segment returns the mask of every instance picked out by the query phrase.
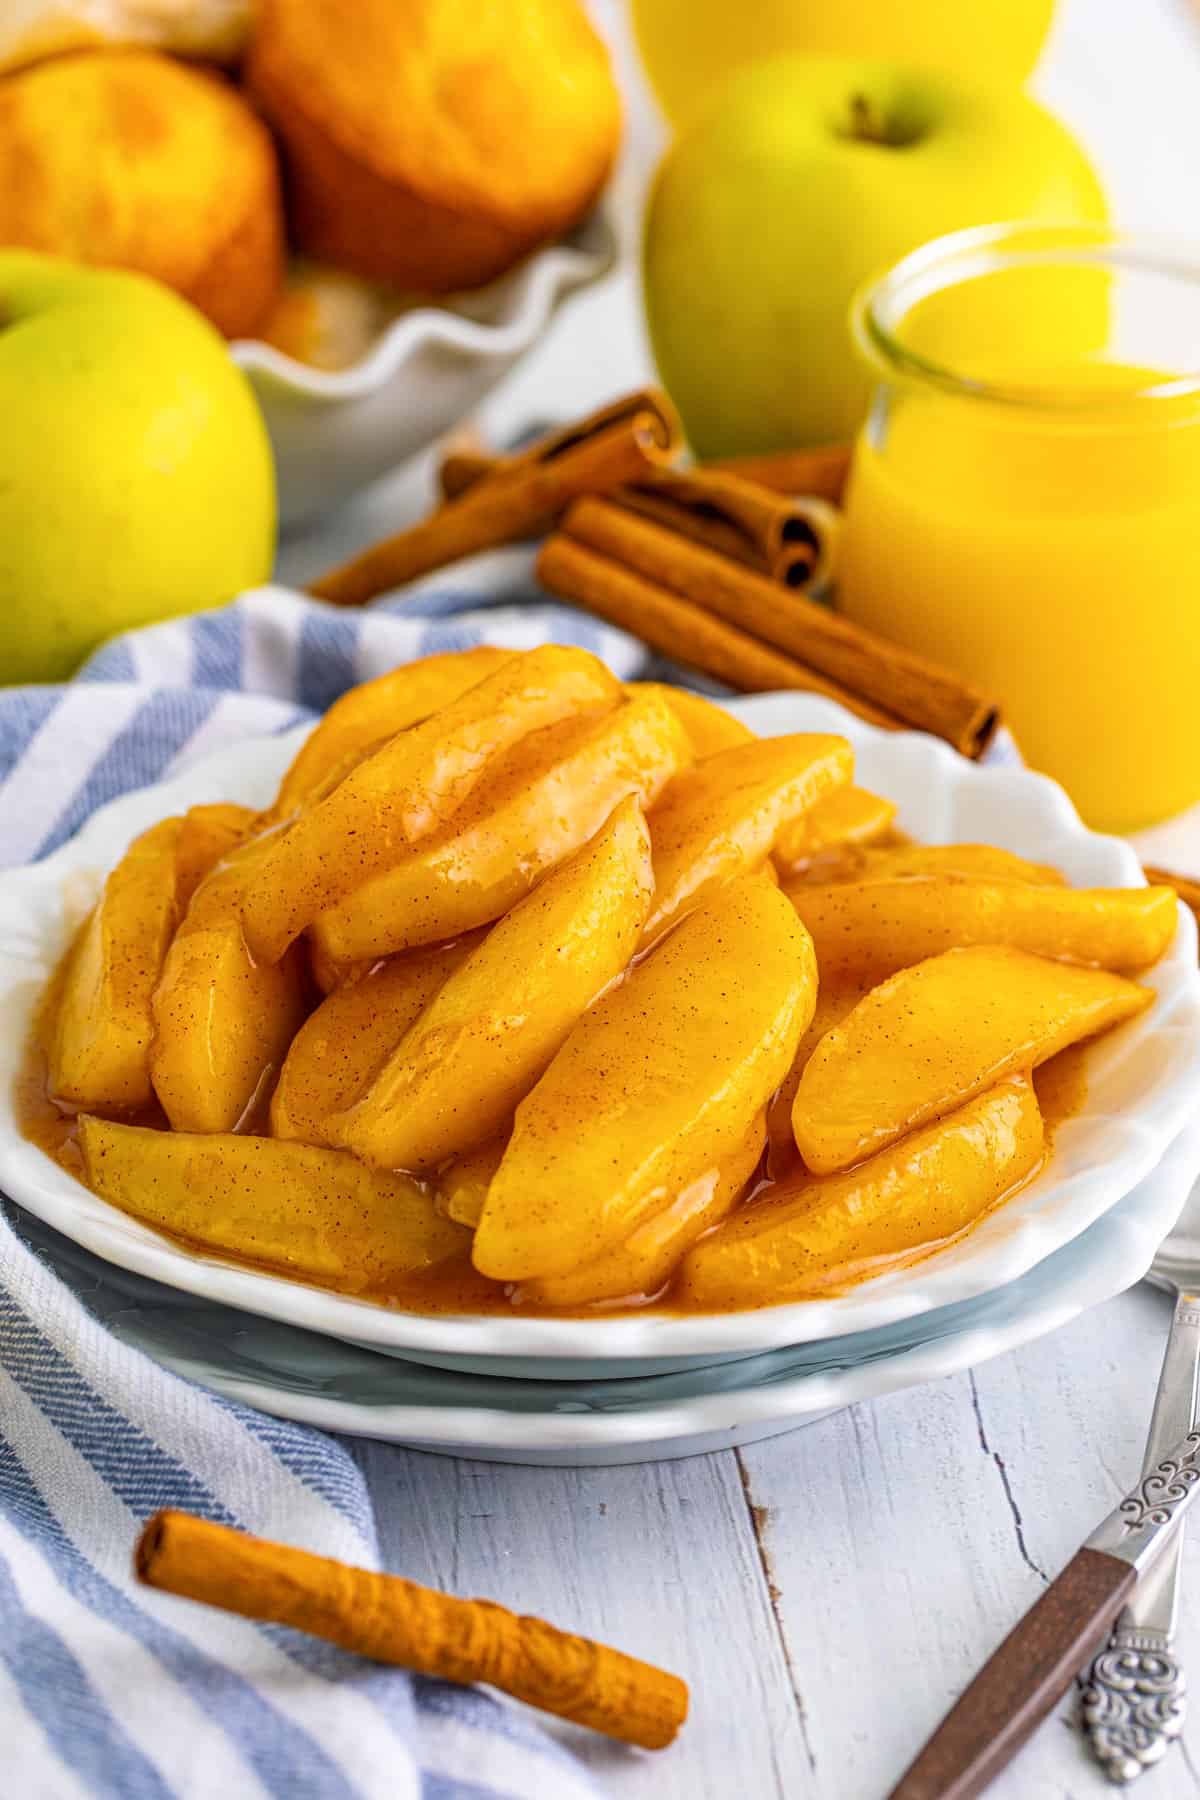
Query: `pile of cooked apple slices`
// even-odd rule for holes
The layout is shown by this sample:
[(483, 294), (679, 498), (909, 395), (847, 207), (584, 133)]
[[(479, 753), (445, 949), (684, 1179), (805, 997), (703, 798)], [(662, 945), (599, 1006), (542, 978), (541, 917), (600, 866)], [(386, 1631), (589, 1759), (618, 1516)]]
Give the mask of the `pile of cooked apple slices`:
[(266, 814), (222, 802), (161, 822), (129, 847), (72, 946), (54, 989), (47, 1050), (51, 1097), (76, 1113), (86, 1181), (100, 1196), (187, 1242), (365, 1296), (419, 1298), (421, 1281), (468, 1263), (523, 1304), (561, 1309), (655, 1298), (708, 1309), (769, 1304), (844, 1283), (952, 1240), (1030, 1175), (1046, 1153), (1032, 1070), (1068, 1046), (1121, 1024), (1153, 999), (1126, 976), (1161, 956), (1176, 926), (1170, 889), (1069, 890), (1056, 872), (986, 845), (919, 847), (898, 840), (891, 803), (852, 785), (853, 754), (840, 736), (805, 733), (762, 739), (702, 697), (653, 684), (622, 685), (588, 652), (548, 645), (525, 653), (486, 648), (424, 659), (349, 691), (307, 739)]

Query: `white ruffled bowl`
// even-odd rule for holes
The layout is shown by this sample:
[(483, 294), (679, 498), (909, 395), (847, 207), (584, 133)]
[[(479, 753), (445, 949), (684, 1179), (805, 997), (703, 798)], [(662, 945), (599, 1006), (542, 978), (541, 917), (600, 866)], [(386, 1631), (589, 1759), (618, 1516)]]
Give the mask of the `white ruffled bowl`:
[(414, 307), (387, 323), (365, 355), (345, 369), (315, 369), (261, 340), (242, 340), (232, 345), (232, 356), (249, 377), (265, 416), (276, 461), (281, 525), (291, 526), (324, 512), (440, 438), (467, 416), (543, 334), (560, 306), (573, 294), (599, 280), (615, 263), (616, 241), (605, 203), (601, 202), (569, 236), (533, 255), (490, 285), (442, 304)]
[[(11, 1095), (35, 1005), (78, 916), (78, 889), (113, 865), (131, 839), (154, 821), (198, 802), (225, 799), (264, 806), (308, 728), (250, 742), (205, 759), (174, 780), (124, 796), (95, 813), (75, 838), (46, 861), (0, 875), (0, 1188), (55, 1229), (110, 1262), (196, 1295), (380, 1351), (439, 1366), (511, 1375), (575, 1380), (666, 1371), (877, 1329), (1002, 1288), (1077, 1237), (1147, 1177), (1193, 1115), (1200, 1086), (1200, 979), (1195, 922), (1182, 906), (1174, 944), (1144, 980), (1156, 995), (1154, 1006), (1095, 1045), (1089, 1053), (1084, 1108), (1055, 1131), (1055, 1154), (1043, 1173), (960, 1242), (912, 1267), (881, 1275), (838, 1297), (710, 1316), (661, 1312), (576, 1318), (418, 1315), (374, 1305), (186, 1251), (91, 1194), (19, 1133)], [(1143, 880), (1136, 855), (1127, 843), (1088, 831), (1056, 783), (1018, 767), (978, 767), (930, 736), (884, 732), (857, 721), (827, 699), (777, 693), (726, 704), (763, 736), (801, 730), (840, 731), (854, 743), (861, 782), (898, 802), (900, 827), (926, 842), (985, 841), (1060, 867), (1075, 886), (1134, 886)]]

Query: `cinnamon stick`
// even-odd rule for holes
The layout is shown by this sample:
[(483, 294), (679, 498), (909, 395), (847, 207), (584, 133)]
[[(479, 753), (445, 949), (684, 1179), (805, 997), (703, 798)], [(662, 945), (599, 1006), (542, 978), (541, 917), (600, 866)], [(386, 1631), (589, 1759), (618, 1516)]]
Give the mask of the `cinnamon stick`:
[[(789, 563), (788, 545), (782, 548), (778, 562), (771, 572), (777, 580), (797, 593), (813, 597), (827, 594), (834, 585), (843, 517), (840, 507), (818, 496), (792, 496), (788, 503), (795, 523), (791, 531), (793, 564)], [(812, 560), (808, 572), (801, 575), (801, 538), (807, 545), (806, 555)]]
[(745, 693), (787, 689), (823, 694), (872, 724), (899, 731), (903, 722), (790, 656), (560, 531), (547, 538), (539, 554), (535, 572), (545, 588), (641, 638), (656, 651)]
[(814, 495), (837, 504), (842, 503), (852, 458), (850, 446), (826, 446), (714, 460), (702, 466), (707, 470), (725, 472), (774, 491), (790, 495)]
[[(679, 534), (764, 573), (773, 572), (764, 537), (706, 499), (686, 497), (648, 482), (612, 491), (613, 504), (654, 521)], [(799, 578), (807, 579), (815, 560), (813, 544), (809, 541), (799, 546)], [(782, 506), (787, 504), (761, 490), (764, 501)], [(790, 548), (785, 567), (792, 568), (798, 560)], [(777, 555), (784, 547), (778, 540), (771, 548)]]
[(880, 638), (801, 597), (783, 594), (775, 583), (649, 521), (633, 517), (607, 500), (590, 496), (577, 500), (564, 515), (561, 529), (572, 538), (772, 646), (907, 725), (940, 736), (966, 756), (978, 758), (992, 738), (999, 722), (999, 708), (953, 673)]
[(1200, 921), (1200, 880), (1193, 877), (1181, 875), (1153, 865), (1144, 865), (1143, 871), (1150, 885), (1164, 885), (1172, 888), (1180, 899)]
[(827, 502), (799, 496), (788, 500), (730, 474), (667, 468), (650, 471), (639, 483), (613, 491), (612, 503), (661, 523), (684, 536), (758, 570), (800, 591), (818, 576), (827, 585), (831, 570), (835, 517)]
[(374, 545), (344, 565), (328, 572), (307, 589), (315, 596), (337, 605), (360, 606), (375, 596), (468, 555), (532, 535), (579, 494), (601, 492), (629, 482), (664, 462), (672, 452), (670, 437), (657, 413), (641, 410), (589, 436), (550, 462), (533, 462), (500, 480), (485, 482), (439, 508), (425, 520)]
[[(787, 499), (731, 474), (663, 467), (649, 470), (636, 484), (612, 490), (613, 503), (651, 519), (688, 538), (769, 575), (798, 591), (815, 591), (830, 585), (839, 516), (826, 500), (802, 496)], [(440, 465), (439, 482), (444, 495), (459, 495), (483, 481), (511, 474), (520, 462), (470, 446), (449, 452)]]
[(442, 447), (435, 475), (438, 497), (442, 500), (455, 498), (477, 479), (480, 464), (486, 468), (497, 460), (473, 422), (465, 421), (452, 429), (441, 441)]
[(482, 445), (456, 440), (440, 464), (439, 481), (443, 498), (455, 499), (484, 474), (519, 475), (533, 465), (552, 462), (612, 426), (649, 414), (657, 420), (663, 448), (675, 452), (682, 445), (682, 429), (675, 409), (662, 389), (650, 387), (623, 395), (582, 418), (548, 432), (516, 452), (502, 457), (488, 452)]
[(456, 445), (445, 452), (438, 466), (436, 479), (439, 492), (443, 500), (455, 499), (481, 479), (504, 472), (511, 464), (502, 454), (489, 450), (481, 445)]
[(367, 1657), (459, 1683), (486, 1682), (534, 1707), (650, 1750), (670, 1745), (687, 1715), (688, 1689), (678, 1677), (605, 1646), (486, 1601), (459, 1599), (397, 1577), (360, 1569), (169, 1509), (158, 1513), (145, 1527), (135, 1548), (135, 1574), (147, 1585), (254, 1619), (284, 1624), (313, 1634)]

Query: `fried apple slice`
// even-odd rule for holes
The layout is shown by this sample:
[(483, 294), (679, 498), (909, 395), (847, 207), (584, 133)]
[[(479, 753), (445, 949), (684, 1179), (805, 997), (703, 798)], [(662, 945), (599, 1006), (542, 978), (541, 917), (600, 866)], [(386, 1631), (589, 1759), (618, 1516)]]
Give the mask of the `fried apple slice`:
[(196, 890), (168, 952), (153, 999), (154, 1035), (149, 1056), (153, 1088), (175, 1131), (228, 1132), (242, 1123), (280, 1065), (306, 1013), (306, 987), (302, 957), (297, 946), (276, 963), (257, 961), (249, 953), (241, 930), (240, 910), (273, 847), (270, 836), (251, 839), (215, 867)]
[(479, 934), (471, 934), (450, 945), (379, 962), (332, 991), (302, 1025), (289, 1047), (270, 1106), (270, 1126), (273, 1136), (316, 1144), (333, 1142), (326, 1134), (326, 1120), (359, 1099), (403, 1037), (446, 981), (479, 943)]
[(857, 843), (847, 842), (797, 858), (790, 871), (781, 852), (777, 849), (777, 859), (787, 872), (787, 881), (823, 884), (909, 878), (930, 878), (1050, 886), (1066, 885), (1062, 873), (1051, 866), (1030, 861), (1001, 848), (974, 843), (942, 845)]
[(479, 1221), (488, 1188), (500, 1164), (509, 1139), (509, 1132), (503, 1131), (476, 1148), (454, 1159), (439, 1173), (437, 1185), (438, 1204), (449, 1219), (474, 1230)]
[(318, 914), (397, 862), (451, 819), (515, 743), (562, 718), (612, 711), (621, 698), (620, 684), (597, 658), (580, 649), (548, 645), (507, 659), (499, 668), (422, 722), (400, 732), (364, 758), (326, 796), (302, 811), (278, 836), (243, 903), (242, 922), (253, 956), (273, 963)]
[(702, 695), (666, 683), (633, 682), (624, 684), (630, 697), (651, 693), (659, 695), (678, 719), (688, 738), (694, 759), (698, 761), (720, 751), (755, 740), (757, 734), (718, 704)]
[(756, 875), (741, 879), (684, 919), (665, 941), (581, 1019), (516, 1115), (513, 1137), (486, 1197), (472, 1256), (481, 1273), (503, 1281), (567, 1275), (621, 1244), (684, 1188), (698, 1169), (718, 1166), (734, 1154), (790, 1064), (815, 1004), (817, 977), (810, 941), (781, 893)]
[(849, 742), (833, 735), (803, 733), (757, 740), (714, 754), (674, 778), (650, 814), (656, 890), (644, 940), (650, 944), (687, 911), (701, 904), (726, 883), (764, 863), (783, 824), (799, 816), (851, 776), (853, 759)]
[(797, 1177), (750, 1202), (693, 1247), (682, 1263), (673, 1298), (699, 1310), (759, 1307), (802, 1299), (909, 1263), (953, 1241), (1037, 1169), (1044, 1155), (1044, 1125), (1028, 1078), (1016, 1075), (985, 1091), (951, 1113), (841, 1175)]
[(495, 919), (515, 905), (547, 872), (593, 837), (622, 799), (632, 794), (647, 808), (691, 758), (690, 746), (678, 719), (659, 693), (639, 694), (599, 720), (573, 720), (540, 733), (517, 748), (493, 781), (480, 788), (449, 829), (319, 917), (311, 933), (317, 953), (336, 962), (383, 955), (444, 939)]
[(792, 1111), (802, 1071), (819, 1041), (834, 1026), (841, 1023), (870, 989), (850, 978), (830, 979), (821, 974), (814, 1014), (801, 1040), (791, 1066), (769, 1103), (766, 1112), (767, 1150), (767, 1173), (772, 1180), (780, 1180), (798, 1164), (799, 1156), (792, 1125)]
[(307, 936), (308, 961), (309, 971), (315, 985), (324, 996), (328, 996), (347, 982), (354, 980), (366, 973), (380, 961), (379, 957), (344, 960), (329, 955), (313, 938), (310, 932)]
[(898, 810), (894, 803), (857, 786), (848, 785), (836, 789), (799, 818), (783, 827), (777, 837), (774, 854), (781, 867), (790, 869), (839, 847), (853, 848), (871, 843), (891, 829)]
[(624, 800), (600, 833), (506, 915), (448, 981), (397, 1046), (361, 1100), (328, 1122), (329, 1137), (375, 1167), (426, 1168), (477, 1144), (498, 1131), (542, 1073), (580, 1016), (624, 969), (637, 944), (652, 895), (649, 835), (637, 801)]
[(813, 937), (823, 975), (852, 974), (875, 981), (951, 948), (996, 944), (1067, 962), (1097, 966), (1121, 973), (1150, 966), (1162, 955), (1172, 939), (1177, 923), (1177, 899), (1170, 888), (1075, 889), (1056, 886), (914, 877), (823, 885), (788, 885), (786, 891)]
[(1043, 886), (1066, 886), (1065, 878), (1061, 871), (1050, 865), (1035, 862), (997, 846), (975, 843), (958, 843), (943, 845), (902, 844), (862, 847), (860, 860), (861, 878), (870, 880), (907, 877), (943, 877), (986, 882), (1012, 882)]
[(759, 1114), (741, 1144), (724, 1161), (697, 1172), (662, 1209), (646, 1218), (625, 1242), (576, 1272), (534, 1280), (518, 1288), (514, 1299), (553, 1308), (574, 1308), (615, 1300), (645, 1301), (659, 1294), (682, 1256), (701, 1236), (727, 1216), (742, 1195), (761, 1159), (765, 1133), (764, 1116)]
[(941, 1117), (1013, 1072), (1029, 1070), (1069, 1045), (1093, 1036), (1143, 1011), (1154, 994), (1112, 973), (1066, 965), (1009, 948), (955, 949), (903, 970), (869, 992), (816, 1046), (800, 1077), (793, 1109), (793, 1130), (807, 1168), (822, 1174), (843, 1170), (932, 1119)]
[(72, 1106), (107, 1111), (134, 1111), (153, 1101), (148, 1056), (153, 1029), (151, 1001), (177, 920), (177, 852), (182, 820), (170, 817), (136, 838), (105, 882), (101, 896), (71, 949), (49, 1046), (49, 1085), (52, 1098)]
[(207, 1251), (228, 1253), (283, 1273), (353, 1293), (384, 1291), (399, 1278), (423, 1271), (464, 1249), (468, 1235), (439, 1213), (424, 1185), (406, 1175), (369, 1170), (341, 1151), (247, 1135), (173, 1133), (113, 1124), (91, 1116), (80, 1120), (80, 1142), (88, 1186), (102, 1198), (145, 1223)]
[(252, 809), (233, 803), (211, 803), (192, 807), (183, 818), (177, 848), (177, 898), (180, 915), (184, 913), (201, 881), (253, 831), (258, 817)]
[(284, 776), (271, 815), (278, 820), (289, 817), (336, 771), (384, 740), (432, 715), (513, 658), (515, 652), (491, 646), (481, 646), (457, 652), (431, 655), (404, 665), (347, 690), (329, 709), (303, 745)]

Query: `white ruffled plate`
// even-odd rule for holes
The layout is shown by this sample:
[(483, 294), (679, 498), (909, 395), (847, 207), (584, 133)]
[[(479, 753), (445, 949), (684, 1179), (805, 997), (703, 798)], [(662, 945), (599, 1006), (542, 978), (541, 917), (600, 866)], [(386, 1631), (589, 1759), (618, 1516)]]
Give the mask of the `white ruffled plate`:
[[(45, 862), (0, 875), (0, 1187), (30, 1211), (103, 1258), (190, 1293), (388, 1353), (451, 1367), (502, 1370), (512, 1376), (595, 1377), (686, 1367), (879, 1329), (979, 1296), (1012, 1282), (1092, 1225), (1149, 1174), (1190, 1119), (1200, 1078), (1200, 988), (1195, 923), (1183, 907), (1174, 944), (1146, 980), (1157, 996), (1147, 1012), (1098, 1043), (1089, 1054), (1084, 1109), (1058, 1129), (1052, 1163), (1035, 1181), (959, 1243), (911, 1268), (882, 1275), (839, 1297), (714, 1316), (658, 1312), (589, 1318), (421, 1315), (383, 1308), (186, 1251), (98, 1199), (19, 1134), (10, 1094), (38, 994), (62, 951), (77, 912), (79, 887), (111, 867), (133, 836), (161, 817), (204, 799), (266, 803), (304, 730), (223, 751), (170, 782), (128, 795), (98, 811), (73, 840)], [(1058, 785), (1017, 767), (977, 767), (926, 735), (881, 733), (820, 698), (782, 693), (729, 703), (729, 709), (765, 735), (808, 729), (841, 731), (854, 742), (862, 783), (898, 801), (900, 826), (925, 842), (986, 841), (1060, 866), (1075, 885), (1137, 885), (1142, 879), (1136, 855), (1126, 843), (1087, 831)]]
[(327, 511), (372, 481), (436, 441), (467, 416), (544, 333), (566, 298), (597, 281), (615, 265), (616, 238), (603, 200), (570, 235), (525, 260), (486, 288), (404, 311), (383, 328), (368, 351), (348, 368), (332, 370), (314, 368), (257, 339), (234, 343), (231, 355), (248, 375), (266, 419), (276, 463), (281, 521), (286, 527)]
[[(450, 1372), (386, 1357), (183, 1294), (106, 1264), (29, 1217), (17, 1224), (23, 1235), (113, 1333), (175, 1372), (269, 1413), (332, 1430), (488, 1460), (549, 1465), (599, 1465), (682, 1457), (764, 1439), (818, 1420), (839, 1408), (972, 1367), (1057, 1329), (1082, 1312), (1124, 1290), (1142, 1276), (1165, 1234), (1171, 1231), (1200, 1165), (1200, 1128), (1192, 1125), (1139, 1187), (1071, 1243), (1004, 1288), (878, 1331), (770, 1352), (704, 1369), (634, 1379), (542, 1381)], [(1200, 1230), (1196, 1196), (1169, 1241)]]

